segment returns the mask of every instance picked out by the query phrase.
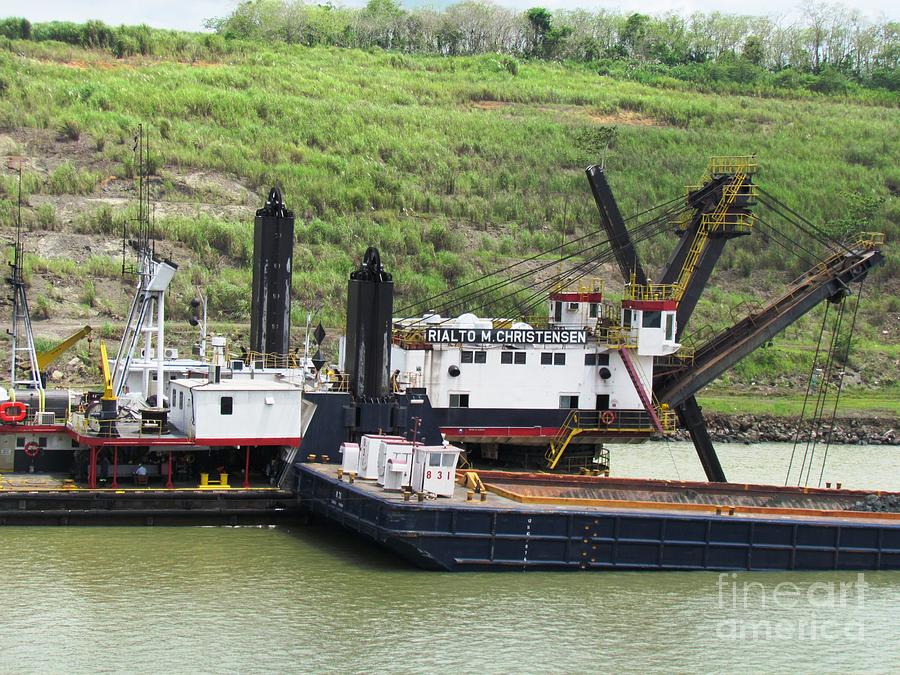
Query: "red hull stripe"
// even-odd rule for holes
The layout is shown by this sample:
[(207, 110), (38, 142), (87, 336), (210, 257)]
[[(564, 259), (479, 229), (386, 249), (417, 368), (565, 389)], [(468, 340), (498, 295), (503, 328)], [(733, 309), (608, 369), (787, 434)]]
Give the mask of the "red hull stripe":
[[(441, 432), (451, 438), (471, 438), (475, 439), (487, 437), (550, 438), (555, 437), (559, 429), (555, 427), (473, 427), (469, 428), (451, 427), (442, 427)], [(605, 436), (622, 435), (633, 436), (643, 432), (626, 432), (612, 429), (607, 431), (597, 432), (584, 432), (581, 436)], [(647, 435), (653, 433), (653, 429), (647, 429)]]

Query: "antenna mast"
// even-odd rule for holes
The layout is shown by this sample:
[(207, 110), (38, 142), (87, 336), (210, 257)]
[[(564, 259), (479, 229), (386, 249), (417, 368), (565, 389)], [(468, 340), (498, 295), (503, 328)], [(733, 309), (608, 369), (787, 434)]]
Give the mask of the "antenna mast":
[[(18, 157), (18, 194), (16, 235), (11, 274), (9, 281), (13, 289), (13, 322), (11, 333), (11, 357), (10, 380), (13, 391), (18, 387), (36, 390), (38, 394), (40, 412), (44, 410), (44, 396), (43, 385), (38, 365), (23, 275), (24, 257), (24, 245), (22, 239), (22, 170), (23, 158)], [(27, 365), (21, 364), (23, 372), (19, 375), (20, 363), (20, 356), (23, 362), (27, 360)]]

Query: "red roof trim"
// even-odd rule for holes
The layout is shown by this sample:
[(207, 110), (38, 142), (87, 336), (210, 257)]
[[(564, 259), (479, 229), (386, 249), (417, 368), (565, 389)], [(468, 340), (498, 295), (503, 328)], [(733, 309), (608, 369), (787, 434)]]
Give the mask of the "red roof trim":
[(575, 302), (602, 302), (602, 292), (587, 292), (583, 293), (575, 292), (555, 292), (550, 294), (550, 298), (552, 301)]
[(622, 300), (622, 308), (629, 308), (641, 310), (648, 310), (673, 311), (677, 309), (678, 303), (676, 300), (655, 300), (649, 301), (627, 300)]

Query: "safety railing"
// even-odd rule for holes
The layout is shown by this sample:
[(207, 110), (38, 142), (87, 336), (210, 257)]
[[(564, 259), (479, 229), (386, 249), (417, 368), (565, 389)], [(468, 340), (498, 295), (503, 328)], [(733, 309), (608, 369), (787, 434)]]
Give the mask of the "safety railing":
[(714, 213), (703, 214), (701, 221), (701, 226), (709, 230), (717, 230), (727, 226), (732, 230), (738, 232), (746, 232), (751, 230), (755, 222), (755, 216), (747, 213), (726, 213), (722, 214)]
[(759, 168), (758, 161), (755, 155), (748, 155), (744, 156), (718, 156), (710, 158), (707, 167), (707, 172), (710, 176), (739, 174), (751, 174), (756, 172)]
[(610, 326), (598, 324), (595, 329), (595, 335), (598, 343), (605, 343), (611, 348), (623, 348), (628, 347), (633, 348), (637, 346), (638, 340), (636, 333), (619, 325)]
[(284, 354), (250, 351), (239, 354), (231, 354), (230, 357), (235, 360), (241, 360), (249, 366), (256, 368), (286, 368), (299, 369), (303, 368), (303, 356), (295, 352)]
[(624, 300), (638, 301), (648, 301), (677, 299), (679, 292), (679, 287), (675, 284), (637, 284), (635, 275), (633, 273), (630, 283), (626, 284), (624, 291)]
[(882, 246), (885, 242), (885, 237), (884, 233), (878, 232), (861, 232), (855, 246), (867, 249), (873, 249)]

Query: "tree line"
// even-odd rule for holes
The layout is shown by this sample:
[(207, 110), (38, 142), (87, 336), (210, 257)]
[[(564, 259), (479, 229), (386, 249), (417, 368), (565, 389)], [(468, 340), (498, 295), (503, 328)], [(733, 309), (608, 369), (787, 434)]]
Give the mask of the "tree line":
[(611, 60), (676, 67), (737, 60), (773, 72), (792, 69), (802, 73), (820, 74), (828, 68), (851, 78), (896, 90), (899, 84), (896, 74), (900, 51), (900, 21), (875, 22), (855, 9), (829, 4), (806, 4), (799, 19), (791, 22), (768, 17), (708, 13), (651, 15), (603, 10), (549, 10), (538, 6), (522, 12), (480, 0), (464, 0), (441, 10), (425, 8), (404, 9), (396, 0), (370, 0), (364, 7), (352, 8), (307, 3), (300, 0), (246, 0), (228, 16), (210, 20), (207, 26), (226, 37), (305, 44), (368, 48), (377, 47), (404, 52), (448, 55), (498, 53), (520, 58), (556, 59), (588, 62)]
[(550, 10), (537, 6), (522, 12), (480, 0), (463, 0), (442, 10), (402, 7), (397, 0), (370, 0), (364, 7), (344, 7), (293, 0), (245, 0), (228, 16), (208, 20), (209, 34), (195, 34), (136, 26), (111, 27), (97, 20), (80, 24), (57, 21), (33, 24), (22, 18), (0, 19), (0, 38), (58, 42), (108, 50), (120, 57), (136, 55), (171, 55), (197, 58), (239, 50), (246, 41), (391, 50), (409, 54), (456, 55), (499, 54), (503, 66), (516, 75), (519, 59), (542, 59), (596, 64), (597, 72), (651, 83), (667, 77), (732, 89), (756, 85), (839, 93), (859, 85), (900, 92), (900, 21), (874, 21), (856, 10), (837, 4), (806, 4), (798, 20), (788, 21), (767, 17), (708, 13), (651, 15), (603, 10)]

